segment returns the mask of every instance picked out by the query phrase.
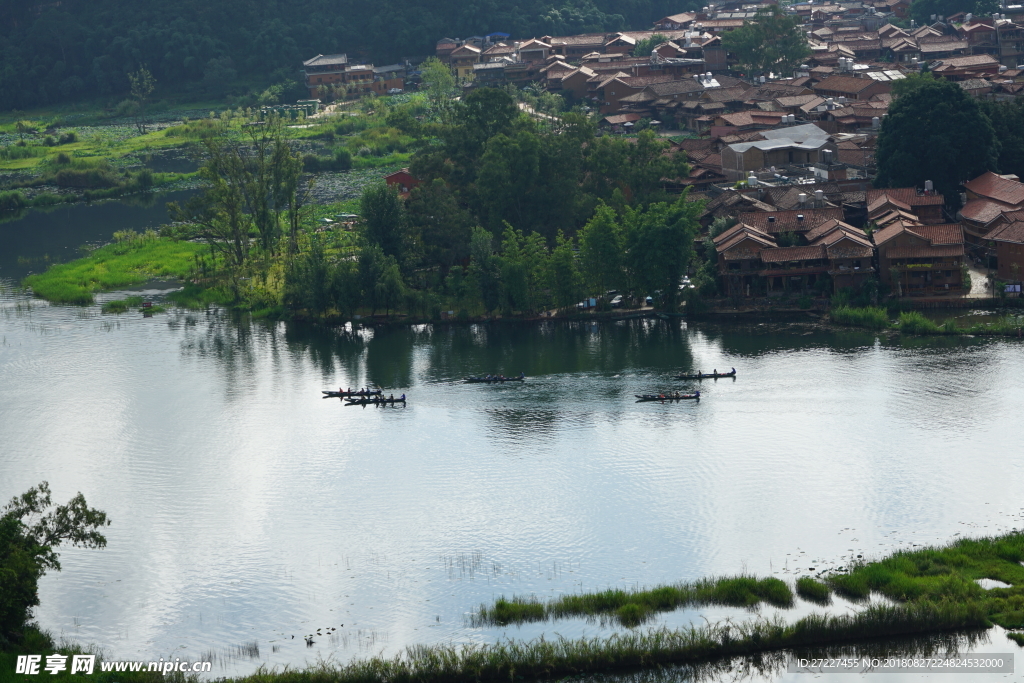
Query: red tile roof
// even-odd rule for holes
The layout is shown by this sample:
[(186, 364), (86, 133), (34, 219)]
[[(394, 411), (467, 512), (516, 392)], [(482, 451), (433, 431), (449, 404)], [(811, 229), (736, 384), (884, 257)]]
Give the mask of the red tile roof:
[[(800, 210), (761, 212), (740, 213), (737, 217), (739, 221), (765, 232), (772, 234), (784, 232), (806, 232), (829, 220), (841, 221), (844, 217), (843, 210), (839, 208), (810, 208)], [(803, 221), (798, 220), (797, 215), (804, 215)], [(774, 221), (769, 221), (769, 217), (774, 217)]]
[(984, 225), (991, 223), (995, 219), (999, 218), (1008, 207), (987, 199), (969, 199), (960, 212), (961, 216), (966, 220)]
[(909, 228), (910, 231), (927, 239), (934, 245), (962, 244), (964, 242), (963, 227), (958, 223), (953, 224), (940, 224), (913, 226)]
[(933, 194), (929, 195), (919, 194), (916, 188), (886, 188), (884, 189), (871, 189), (867, 190), (866, 200), (869, 205), (873, 203), (879, 196), (886, 195), (904, 203), (912, 207), (930, 205), (940, 205), (944, 203), (944, 197), (940, 194)]
[(777, 263), (782, 262), (826, 259), (827, 255), (824, 246), (820, 245), (813, 246), (791, 247), (766, 249), (761, 252), (761, 261), (768, 263)]
[(939, 258), (955, 256), (962, 256), (964, 253), (964, 246), (961, 244), (957, 245), (948, 245), (930, 246), (924, 245), (892, 248), (885, 253), (888, 259), (914, 258)]
[(824, 91), (835, 92), (841, 92), (853, 94), (859, 93), (878, 81), (870, 78), (861, 78), (850, 76), (833, 75), (820, 82), (813, 87), (816, 92)]
[(1002, 242), (1010, 242), (1020, 244), (1024, 244), (1024, 222), (1016, 221), (999, 227), (986, 236), (986, 239)]
[(989, 198), (1017, 208), (1024, 204), (1024, 183), (1003, 178), (989, 171), (968, 182), (965, 186), (968, 190), (980, 196)]

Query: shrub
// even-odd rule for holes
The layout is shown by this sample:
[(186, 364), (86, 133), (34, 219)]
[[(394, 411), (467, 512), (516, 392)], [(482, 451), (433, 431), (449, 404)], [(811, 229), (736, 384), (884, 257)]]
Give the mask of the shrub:
[(28, 203), (23, 193), (19, 191), (16, 190), (12, 191), (0, 191), (0, 212), (15, 211), (26, 207)]
[(809, 577), (802, 577), (796, 580), (797, 593), (804, 599), (821, 604), (826, 604), (830, 602), (831, 592), (830, 588), (826, 584)]
[(842, 325), (864, 327), (876, 330), (886, 329), (890, 326), (888, 314), (885, 310), (875, 307), (854, 308), (847, 306), (839, 306), (831, 310), (829, 314), (832, 321)]
[(59, 136), (59, 143), (60, 145), (76, 143), (79, 140), (75, 131), (69, 131)]
[(898, 322), (898, 325), (901, 332), (905, 332), (911, 334), (936, 334), (941, 331), (938, 325), (918, 311), (911, 311), (901, 312)]

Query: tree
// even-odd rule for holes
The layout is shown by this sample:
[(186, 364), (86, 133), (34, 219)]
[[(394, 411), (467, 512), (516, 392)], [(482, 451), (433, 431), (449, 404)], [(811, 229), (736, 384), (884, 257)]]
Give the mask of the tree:
[(292, 242), (296, 239), (302, 209), (298, 189), (302, 165), (299, 155), (291, 151), (283, 137), (280, 120), (272, 120), (268, 125), (247, 127), (244, 135), (236, 139), (221, 137), (203, 138), (202, 142), (207, 159), (199, 169), (199, 177), (207, 183), (206, 191), (181, 205), (175, 203), (167, 204), (171, 219), (193, 226), (187, 237), (206, 239), (213, 252), (221, 256), (236, 296), (238, 292), (238, 283), (253, 247), (251, 235), (255, 232), (257, 245), (265, 259), (276, 252), (281, 235), (282, 216), (288, 212)]
[(155, 80), (146, 66), (142, 64), (137, 71), (129, 72), (128, 76), (131, 87), (131, 94), (134, 104), (135, 124), (140, 134), (145, 133), (146, 123), (145, 110), (149, 97), (155, 88)]
[(632, 52), (634, 57), (643, 57), (651, 55), (654, 48), (668, 40), (666, 36), (656, 33), (645, 39), (638, 40), (635, 45)]
[(439, 266), (446, 271), (456, 263), (469, 256), (469, 245), (473, 220), (471, 214), (460, 205), (455, 195), (442, 179), (436, 177), (432, 182), (423, 184), (412, 190), (407, 210), (410, 225), (420, 236), (423, 246), (425, 264)]
[(787, 76), (810, 54), (810, 49), (802, 32), (799, 16), (785, 14), (779, 5), (772, 5), (758, 10), (754, 18), (735, 30), (722, 34), (722, 46), (735, 56), (738, 62), (754, 74), (770, 72)]
[(364, 221), (366, 239), (372, 244), (378, 245), (386, 256), (393, 256), (400, 264), (404, 261), (410, 246), (407, 230), (408, 224), (404, 203), (398, 195), (398, 188), (382, 183), (378, 183), (365, 189), (360, 200), (361, 213)]
[(442, 109), (455, 93), (455, 79), (450, 68), (436, 57), (430, 57), (420, 65), (421, 81), (424, 85), (432, 106), (436, 109)]
[(700, 203), (688, 201), (685, 193), (673, 204), (657, 203), (645, 208), (627, 210), (624, 222), (628, 249), (627, 260), (634, 282), (647, 292), (662, 291), (667, 308), (672, 311), (675, 307), (680, 282), (693, 256), (693, 242), (699, 228)]
[(469, 271), (471, 277), (475, 280), (480, 299), (484, 305), (485, 311), (490, 312), (496, 309), (500, 301), (500, 280), (498, 272), (498, 264), (493, 252), (493, 235), (482, 227), (474, 227), (471, 238), (470, 248), (471, 256)]
[(83, 495), (79, 493), (64, 505), (60, 505), (51, 510), (52, 503), (48, 482), (43, 483), (12, 499), (2, 510), (0, 517), (0, 640), (19, 640), (31, 615), (31, 609), (39, 604), (37, 588), (38, 580), (49, 570), (61, 570), (57, 548), (63, 545), (91, 548), (105, 547), (106, 539), (98, 530), (110, 523), (104, 512), (88, 507)]
[(932, 180), (937, 191), (945, 195), (948, 203), (957, 202), (961, 183), (995, 167), (999, 148), (992, 125), (982, 112), (977, 101), (955, 83), (930, 76), (910, 76), (894, 86), (895, 99), (882, 123), (876, 151), (878, 173), (874, 182), (876, 187), (894, 187), (921, 186), (925, 180)]
[(561, 309), (572, 307), (583, 295), (582, 283), (583, 281), (574, 252), (572, 239), (566, 238), (560, 231), (556, 237), (556, 244), (548, 260), (548, 286), (553, 294), (555, 306)]
[(621, 285), (624, 245), (622, 230), (618, 223), (614, 210), (602, 202), (597, 208), (592, 218), (582, 229), (579, 236), (581, 266), (587, 282), (594, 292), (602, 293)]

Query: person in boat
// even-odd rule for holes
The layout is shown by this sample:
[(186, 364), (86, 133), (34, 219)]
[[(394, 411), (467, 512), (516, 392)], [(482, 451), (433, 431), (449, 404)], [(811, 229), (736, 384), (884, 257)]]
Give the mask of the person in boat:
[(400, 400), (403, 402), (404, 402), (406, 397), (404, 393), (403, 393)]
[(389, 400), (393, 402), (394, 401), (394, 397), (393, 392), (391, 395), (390, 393), (390, 398)]
[(525, 379), (525, 373), (523, 372), (521, 372), (520, 379)]
[(732, 367), (731, 372), (731, 374), (735, 374), (736, 372), (736, 371), (734, 367)]

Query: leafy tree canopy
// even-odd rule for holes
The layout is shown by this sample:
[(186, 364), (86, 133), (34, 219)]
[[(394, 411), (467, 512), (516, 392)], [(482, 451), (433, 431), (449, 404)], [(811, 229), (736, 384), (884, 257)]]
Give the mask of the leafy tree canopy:
[(106, 514), (88, 506), (83, 495), (79, 493), (66, 504), (52, 507), (51, 492), (46, 481), (14, 498), (0, 512), (0, 644), (5, 640), (18, 640), (31, 614), (31, 608), (39, 604), (37, 588), (38, 580), (49, 570), (60, 571), (58, 548), (64, 545), (93, 548), (106, 546), (106, 538), (98, 531), (109, 524)]
[(950, 199), (958, 196), (960, 184), (996, 166), (999, 148), (992, 124), (982, 111), (978, 101), (953, 82), (926, 75), (910, 77), (896, 84), (893, 91), (896, 97), (883, 121), (876, 153), (878, 173), (874, 182), (877, 187), (921, 186), (928, 179), (933, 180), (936, 190)]
[(754, 19), (745, 23), (741, 27), (722, 35), (723, 48), (735, 55), (739, 63), (754, 73), (772, 72), (788, 76), (795, 67), (810, 55), (810, 49), (802, 31), (799, 18), (794, 15), (786, 15), (779, 6), (774, 5), (759, 9)]

